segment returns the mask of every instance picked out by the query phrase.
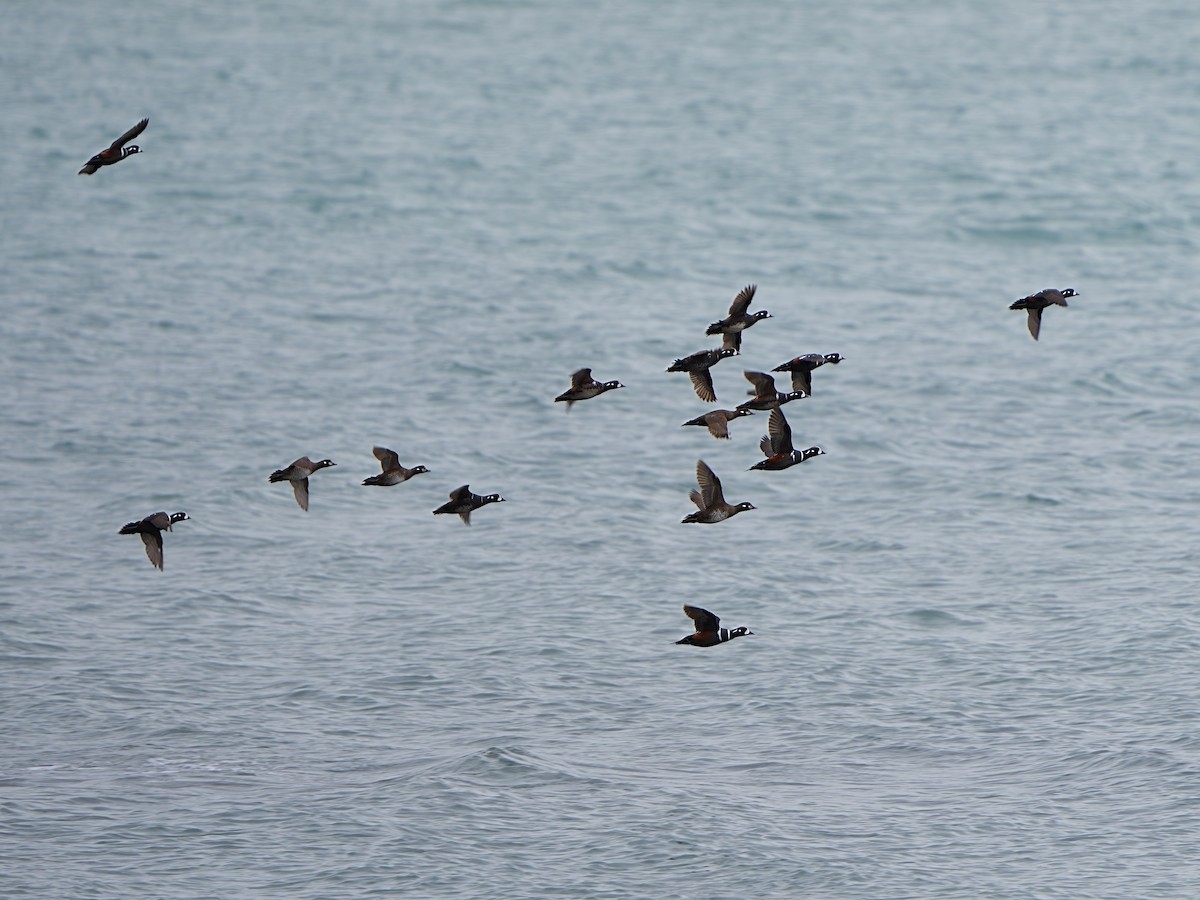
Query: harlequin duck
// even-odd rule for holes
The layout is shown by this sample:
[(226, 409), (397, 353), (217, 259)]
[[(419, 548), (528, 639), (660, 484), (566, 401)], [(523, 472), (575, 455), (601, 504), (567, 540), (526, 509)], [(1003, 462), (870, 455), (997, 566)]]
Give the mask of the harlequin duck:
[(749, 470), (781, 470), (803, 462), (817, 455), (824, 455), (824, 451), (817, 447), (811, 447), (805, 450), (798, 451), (793, 448), (791, 428), (780, 408), (777, 407), (771, 411), (768, 424), (768, 435), (763, 436), (760, 442), (760, 448), (766, 458), (752, 466)]
[(148, 118), (144, 118), (111, 144), (108, 148), (93, 156), (77, 174), (82, 175), (91, 175), (104, 166), (115, 164), (128, 156), (141, 152), (139, 146), (135, 145), (124, 147), (126, 143), (140, 135), (148, 125)]
[(736, 350), (730, 347), (700, 351), (676, 360), (666, 371), (671, 372), (688, 372), (695, 391), (700, 399), (706, 402), (716, 402), (714, 387), (709, 369), (719, 361), (735, 354)]
[(618, 381), (598, 382), (591, 377), (591, 368), (583, 368), (573, 373), (571, 377), (571, 388), (555, 398), (555, 402), (566, 402), (569, 411), (574, 402), (592, 398), (610, 390), (625, 387)]
[(740, 626), (731, 630), (719, 627), (720, 617), (704, 609), (684, 604), (682, 611), (695, 622), (696, 632), (673, 643), (704, 647), (710, 647), (739, 637), (753, 634), (748, 627)]
[(746, 409), (731, 410), (723, 409), (718, 409), (683, 423), (683, 426), (706, 426), (714, 438), (729, 439), (728, 423), (738, 417), (753, 415), (753, 411)]
[(373, 448), (373, 454), (381, 464), (381, 474), (369, 477), (362, 482), (363, 485), (392, 486), (406, 481), (415, 475), (429, 473), (428, 469), (422, 464), (410, 469), (400, 465), (398, 454), (387, 448), (377, 446)]
[(756, 285), (750, 283), (737, 294), (730, 306), (728, 316), (710, 325), (706, 331), (708, 335), (725, 334), (725, 346), (740, 352), (741, 340), (741, 332), (755, 324), (762, 319), (772, 317), (765, 309), (749, 315), (747, 311), (756, 291)]
[(309, 507), (309, 488), (308, 477), (316, 471), (326, 467), (337, 465), (327, 458), (315, 463), (305, 456), (296, 460), (291, 464), (283, 469), (277, 470), (269, 476), (269, 482), (274, 483), (284, 481), (290, 481), (293, 488), (296, 500), (302, 510), (307, 511)]
[(436, 514), (458, 514), (464, 523), (469, 526), (471, 512), (487, 504), (495, 502), (504, 502), (505, 498), (497, 494), (490, 494), (485, 496), (477, 495), (471, 492), (468, 485), (464, 485), (449, 493), (450, 500), (432, 512)]
[(681, 523), (711, 524), (723, 521), (743, 511), (756, 509), (750, 502), (742, 502), (735, 505), (727, 503), (724, 498), (721, 483), (708, 465), (702, 460), (697, 460), (696, 475), (699, 490), (691, 490), (689, 497), (699, 510), (682, 518)]
[(1059, 289), (1048, 288), (1011, 303), (1010, 310), (1024, 309), (1028, 311), (1028, 329), (1034, 340), (1038, 340), (1042, 315), (1043, 310), (1050, 305), (1068, 306), (1067, 298), (1078, 296), (1073, 288)]
[(163, 549), (162, 530), (172, 531), (172, 525), (191, 518), (183, 511), (169, 514), (159, 511), (140, 520), (126, 524), (120, 529), (119, 534), (139, 534), (145, 546), (145, 550), (150, 562), (159, 570), (163, 570)]
[(814, 369), (827, 363), (836, 365), (845, 359), (837, 353), (823, 355), (814, 353), (796, 357), (776, 367), (771, 371), (776, 372), (787, 371), (791, 373), (793, 391), (801, 391), (808, 395), (812, 395), (811, 380), (811, 374)]
[(744, 375), (755, 387), (750, 400), (738, 405), (737, 409), (747, 409), (763, 411), (777, 407), (792, 400), (805, 398), (807, 394), (802, 391), (794, 391), (787, 393), (782, 393), (777, 390), (773, 376), (764, 372), (744, 371)]

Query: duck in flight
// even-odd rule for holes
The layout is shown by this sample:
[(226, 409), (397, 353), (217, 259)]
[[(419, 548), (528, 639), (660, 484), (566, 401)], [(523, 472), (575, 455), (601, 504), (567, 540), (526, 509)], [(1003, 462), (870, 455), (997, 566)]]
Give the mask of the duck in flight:
[(792, 443), (792, 434), (790, 426), (780, 407), (771, 410), (768, 422), (768, 434), (761, 438), (760, 448), (766, 458), (752, 466), (749, 470), (782, 470), (798, 464), (818, 455), (824, 455), (824, 451), (815, 446), (804, 450), (795, 450)]
[(583, 368), (573, 373), (571, 377), (571, 388), (555, 398), (555, 402), (566, 402), (568, 412), (575, 401), (590, 399), (610, 390), (625, 387), (621, 382), (615, 380), (601, 383), (593, 379), (591, 373), (591, 368)]
[(741, 333), (762, 319), (772, 317), (768, 311), (761, 310), (749, 315), (748, 308), (756, 292), (756, 284), (750, 284), (741, 290), (731, 303), (727, 317), (711, 324), (706, 331), (707, 335), (722, 334), (724, 347), (732, 349), (740, 353), (741, 341)]
[(305, 456), (295, 460), (292, 464), (269, 475), (269, 482), (274, 483), (288, 480), (292, 485), (297, 503), (303, 511), (308, 511), (309, 505), (309, 486), (308, 477), (320, 469), (337, 465), (332, 460), (326, 459), (314, 462)]
[(136, 145), (124, 146), (142, 133), (148, 124), (148, 118), (144, 118), (117, 139), (106, 149), (93, 156), (77, 174), (82, 175), (92, 175), (102, 167), (114, 164), (131, 155), (141, 152), (140, 147)]
[(1073, 288), (1058, 289), (1048, 288), (1018, 300), (1011, 304), (1010, 310), (1025, 309), (1028, 313), (1028, 329), (1034, 340), (1038, 340), (1043, 310), (1050, 305), (1068, 306), (1067, 298), (1078, 296)]
[(708, 465), (702, 460), (698, 460), (696, 468), (696, 477), (699, 489), (690, 491), (689, 497), (699, 510), (682, 518), (681, 523), (711, 524), (723, 521), (743, 511), (756, 509), (750, 502), (742, 502), (735, 505), (725, 501), (721, 483)]
[(381, 465), (381, 474), (369, 477), (362, 482), (363, 485), (392, 486), (406, 481), (416, 475), (430, 472), (424, 465), (418, 465), (411, 469), (400, 465), (398, 454), (387, 448), (376, 446), (372, 452)]
[(174, 524), (191, 518), (183, 511), (169, 514), (159, 511), (138, 521), (128, 523), (120, 529), (119, 534), (139, 534), (144, 544), (147, 556), (152, 564), (159, 570), (163, 570), (163, 548), (162, 531), (171, 531)]
[(687, 616), (693, 620), (696, 629), (694, 633), (679, 640), (674, 643), (703, 647), (710, 647), (739, 637), (754, 634), (748, 627), (740, 626), (731, 630), (719, 627), (720, 618), (705, 609), (684, 604), (683, 610)]

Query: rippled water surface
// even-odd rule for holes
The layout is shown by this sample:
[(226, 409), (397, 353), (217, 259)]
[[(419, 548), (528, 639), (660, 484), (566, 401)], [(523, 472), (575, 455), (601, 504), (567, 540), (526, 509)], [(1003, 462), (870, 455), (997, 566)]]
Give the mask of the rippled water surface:
[[(4, 101), (0, 506), (6, 553), (0, 575), (0, 893), (7, 897), (1040, 897), (1195, 897), (1200, 761), (1196, 601), (1200, 471), (1198, 19), (1187, 2), (825, 3), (456, 2), (80, 4), (10, 3), (1, 39)], [(828, 454), (785, 472), (749, 472), (767, 416), (735, 421), (728, 443), (678, 424), (706, 410), (670, 360), (713, 344), (703, 331), (747, 282), (773, 316), (746, 333), (742, 355), (712, 370), (723, 406), (743, 399), (742, 369), (767, 369), (802, 352), (841, 352), (847, 361), (815, 372), (813, 396), (786, 407), (798, 443)], [(699, 457), (756, 510), (715, 526), (681, 527)], [(163, 574), (118, 527), (161, 508), (193, 516), (167, 536)], [(704, 606), (755, 635), (707, 650), (671, 644), (690, 630), (682, 603)], [(1080, 298), (1048, 312), (1037, 344), (1009, 302), (1046, 286), (1075, 287)], [(309, 513), (266, 475), (303, 454), (338, 462), (313, 476)], [(395, 488), (364, 488), (375, 443), (433, 471)], [(143, 115), (142, 153), (85, 179), (76, 169)], [(475, 513), (472, 527), (429, 513), (460, 483), (508, 498)], [(565, 410), (551, 401), (583, 365), (627, 387)]]

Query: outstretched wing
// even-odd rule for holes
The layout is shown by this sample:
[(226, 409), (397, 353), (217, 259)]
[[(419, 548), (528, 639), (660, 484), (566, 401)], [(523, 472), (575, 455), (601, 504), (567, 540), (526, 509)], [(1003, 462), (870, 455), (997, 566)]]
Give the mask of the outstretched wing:
[(581, 389), (589, 385), (593, 381), (590, 368), (583, 368), (573, 373), (571, 377), (571, 390), (576, 391)]
[(706, 463), (702, 460), (698, 460), (696, 468), (696, 476), (703, 503), (703, 510), (724, 504), (724, 500), (722, 486), (720, 480)]
[(753, 384), (755, 389), (753, 396), (760, 398), (774, 397), (777, 392), (773, 376), (766, 373), (746, 370), (744, 373), (744, 377)]
[(307, 478), (290, 480), (294, 491), (295, 498), (302, 510), (308, 511), (309, 507), (309, 483)]
[(684, 605), (683, 610), (687, 616), (693, 620), (697, 632), (702, 633), (715, 631), (719, 625), (719, 617), (704, 609), (688, 605)]
[(725, 411), (717, 411), (704, 417), (704, 420), (710, 433), (714, 438), (725, 439), (729, 439), (729, 430), (728, 426), (729, 420)]
[(1042, 308), (1034, 307), (1028, 307), (1028, 329), (1034, 340), (1038, 340), (1042, 315)]
[(126, 143), (140, 135), (148, 125), (148, 118), (144, 118), (140, 121), (112, 143), (109, 148), (109, 152), (115, 152), (120, 150)]
[(689, 376), (692, 382), (695, 392), (700, 399), (706, 402), (716, 402), (715, 392), (710, 371), (707, 368), (702, 370), (689, 372)]
[(161, 571), (163, 568), (163, 544), (161, 534), (158, 530), (148, 533), (142, 532), (140, 536), (145, 546), (146, 553), (151, 563)]
[(790, 426), (780, 408), (776, 407), (771, 411), (768, 423), (769, 444), (771, 449), (770, 455), (789, 454), (793, 451), (792, 434)]
[(373, 448), (373, 454), (379, 461), (383, 472), (400, 467), (398, 455), (393, 451), (387, 448), (377, 446)]
[(740, 316), (746, 313), (756, 291), (756, 285), (750, 283), (740, 291), (733, 300), (729, 308), (729, 316)]

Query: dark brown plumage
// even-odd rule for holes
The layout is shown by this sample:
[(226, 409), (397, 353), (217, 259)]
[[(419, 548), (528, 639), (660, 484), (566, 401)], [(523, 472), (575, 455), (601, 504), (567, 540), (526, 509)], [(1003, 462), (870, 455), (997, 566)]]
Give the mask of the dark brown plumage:
[(568, 411), (575, 402), (592, 398), (610, 390), (625, 387), (618, 381), (599, 382), (593, 379), (590, 368), (582, 368), (573, 373), (571, 377), (571, 388), (556, 397), (554, 402), (566, 402)]
[(160, 511), (134, 522), (127, 523), (120, 529), (119, 534), (138, 534), (144, 543), (146, 554), (152, 564), (159, 570), (163, 570), (163, 549), (162, 532), (172, 530), (172, 525), (190, 518), (184, 511), (169, 514)]
[(724, 347), (740, 352), (742, 332), (760, 320), (772, 316), (765, 309), (749, 315), (747, 311), (756, 291), (756, 285), (750, 284), (741, 290), (731, 303), (727, 317), (711, 324), (705, 332), (709, 335), (722, 334)]
[(1029, 332), (1035, 341), (1039, 338), (1042, 311), (1050, 305), (1068, 306), (1067, 298), (1077, 296), (1073, 288), (1059, 289), (1048, 288), (1020, 299), (1011, 304), (1010, 310), (1025, 309), (1028, 313), (1027, 323)]
[(323, 468), (337, 465), (327, 458), (315, 463), (305, 455), (288, 466), (272, 473), (268, 478), (271, 483), (289, 481), (293, 488), (296, 501), (303, 511), (308, 511), (309, 505), (309, 486), (308, 477), (315, 472)]
[(729, 439), (729, 430), (728, 423), (738, 417), (753, 415), (753, 411), (746, 409), (729, 410), (725, 409), (718, 409), (683, 423), (683, 426), (705, 426), (714, 438)]
[(721, 483), (708, 465), (702, 460), (698, 460), (696, 468), (696, 477), (699, 489), (690, 491), (689, 497), (699, 511), (688, 515), (680, 521), (685, 524), (711, 524), (723, 521), (743, 511), (756, 508), (748, 502), (742, 502), (735, 505), (725, 501)]
[(369, 477), (362, 482), (363, 485), (392, 486), (406, 481), (416, 475), (430, 472), (424, 465), (418, 465), (410, 469), (400, 465), (398, 454), (387, 448), (376, 446), (372, 452), (381, 465), (381, 474)]

